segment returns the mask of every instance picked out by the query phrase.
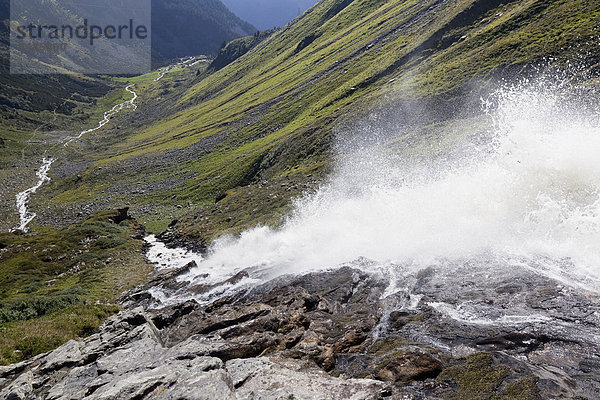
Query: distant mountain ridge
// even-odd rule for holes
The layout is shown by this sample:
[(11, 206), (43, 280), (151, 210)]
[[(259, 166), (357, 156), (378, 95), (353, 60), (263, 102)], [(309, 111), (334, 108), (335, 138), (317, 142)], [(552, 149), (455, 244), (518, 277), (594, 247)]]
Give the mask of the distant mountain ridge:
[[(166, 63), (175, 58), (204, 54), (217, 54), (222, 42), (254, 34), (257, 28), (235, 16), (220, 0), (182, 0), (175, 2), (167, 0), (152, 0), (152, 63), (155, 67)], [(0, 72), (0, 105), (4, 110), (19, 109), (37, 112), (46, 110), (69, 114), (74, 107), (73, 98), (74, 94), (83, 98), (101, 96), (109, 90), (109, 85), (94, 78), (83, 79), (79, 76), (47, 75), (10, 75), (8, 20), (10, 16), (10, 0), (0, 0), (0, 17), (3, 21), (0, 25)], [(52, 69), (56, 71), (63, 67), (73, 71), (85, 72), (86, 62), (91, 60), (86, 52), (74, 49), (67, 59), (58, 55), (51, 55), (43, 61), (45, 70)], [(46, 7), (55, 7), (53, 12), (57, 14), (66, 11), (57, 3), (44, 3)], [(42, 67), (41, 63), (35, 60), (28, 60), (28, 67), (33, 68)], [(70, 21), (77, 21), (78, 15), (69, 13), (64, 16)], [(18, 53), (18, 57), (28, 57)]]
[[(257, 30), (254, 26), (236, 16), (219, 0), (180, 0), (176, 2), (168, 0), (151, 0), (151, 10), (132, 7), (137, 14), (151, 16), (152, 63), (155, 67), (177, 58), (198, 55), (212, 55), (218, 52), (223, 42), (254, 34)], [(42, 53), (27, 56), (18, 52), (17, 57), (39, 58), (39, 68), (31, 66), (29, 62), (23, 62), (30, 70), (22, 72), (53, 73), (57, 72), (56, 67), (75, 72), (86, 73), (97, 71), (104, 73), (102, 67), (109, 57), (110, 64), (123, 65), (122, 73), (128, 73), (127, 65), (131, 64), (132, 58), (141, 58), (139, 63), (144, 63), (149, 53), (100, 37), (92, 47), (82, 49), (76, 42), (68, 45), (67, 50), (60, 53)], [(51, 18), (45, 23), (54, 24), (66, 23), (71, 26), (78, 26), (86, 20), (90, 12), (89, 7), (83, 4), (80, 8), (77, 3), (43, 2), (37, 10), (29, 9), (27, 3), (20, 2), (13, 4), (19, 14), (19, 9), (25, 10), (18, 18), (22, 24), (35, 23), (38, 14)], [(8, 26), (7, 21), (10, 17), (10, 0), (0, 0), (0, 16), (2, 20), (2, 42), (8, 45)], [(122, 16), (119, 9), (110, 9), (111, 0), (103, 0), (99, 3), (108, 10), (98, 14), (102, 21), (116, 23)], [(138, 74), (140, 71), (131, 70), (131, 74)]]
[(254, 26), (236, 16), (219, 0), (180, 0), (176, 2), (168, 0), (152, 0), (152, 42), (153, 56), (154, 60), (169, 59), (202, 54), (213, 54), (217, 53), (223, 41), (229, 41), (236, 38), (254, 34), (257, 30)]

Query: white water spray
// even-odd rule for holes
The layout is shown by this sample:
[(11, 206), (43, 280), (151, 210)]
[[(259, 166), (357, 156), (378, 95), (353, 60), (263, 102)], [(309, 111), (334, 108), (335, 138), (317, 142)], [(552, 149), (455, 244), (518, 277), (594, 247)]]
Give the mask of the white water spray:
[(144, 239), (150, 246), (146, 256), (151, 263), (154, 264), (157, 269), (170, 268), (179, 268), (185, 266), (192, 261), (198, 264), (202, 262), (203, 259), (201, 255), (191, 252), (181, 248), (169, 248), (163, 243), (157, 240), (157, 238), (153, 235), (149, 235)]
[(289, 273), (299, 273), (336, 266), (363, 257), (375, 261), (378, 265), (407, 264), (423, 267), (442, 260), (455, 260), (497, 258), (505, 259), (508, 269), (519, 264), (571, 284), (600, 289), (600, 131), (598, 109), (583, 109), (582, 103), (565, 101), (560, 88), (537, 84), (505, 88), (485, 102), (491, 122), (490, 139), (483, 145), (468, 146), (470, 154), (447, 163), (444, 170), (407, 165), (384, 149), (367, 149), (356, 156), (343, 159), (333, 179), (315, 194), (299, 200), (294, 213), (280, 230), (260, 227), (246, 231), (239, 237), (224, 237), (214, 244), (208, 258), (185, 278), (195, 282), (206, 280), (205, 274), (223, 276), (247, 268), (260, 271), (268, 277)]

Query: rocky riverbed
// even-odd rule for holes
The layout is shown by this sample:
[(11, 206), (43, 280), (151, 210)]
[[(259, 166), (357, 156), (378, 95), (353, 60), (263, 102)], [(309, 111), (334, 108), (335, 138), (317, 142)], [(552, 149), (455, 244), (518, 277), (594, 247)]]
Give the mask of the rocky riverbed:
[[(0, 398), (23, 399), (339, 399), (595, 399), (600, 397), (600, 320), (598, 297), (584, 288), (574, 287), (529, 269), (490, 258), (487, 268), (474, 269), (468, 262), (447, 264), (442, 263), (419, 269), (396, 265), (374, 273), (365, 259), (343, 267), (296, 276), (281, 276), (259, 285), (243, 287), (232, 294), (200, 304), (193, 299), (158, 308), (151, 288), (174, 292), (186, 283), (177, 280), (194, 265), (157, 271), (148, 284), (124, 294), (121, 300), (125, 311), (109, 320), (98, 333), (81, 341), (71, 341), (50, 353), (16, 365), (0, 368)], [(244, 271), (224, 284), (232, 284), (249, 273)], [(208, 286), (192, 288), (198, 294), (212, 289)]]

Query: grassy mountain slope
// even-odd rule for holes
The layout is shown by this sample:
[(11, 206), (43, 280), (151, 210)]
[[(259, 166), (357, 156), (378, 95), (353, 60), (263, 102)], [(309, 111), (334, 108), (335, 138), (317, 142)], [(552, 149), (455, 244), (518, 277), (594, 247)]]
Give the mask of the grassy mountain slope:
[(212, 71), (221, 69), (246, 53), (251, 49), (256, 46), (274, 33), (276, 30), (268, 30), (261, 32), (257, 32), (252, 36), (247, 36), (233, 40), (225, 44), (211, 62), (210, 69)]
[[(217, 72), (207, 71), (207, 59), (192, 67), (173, 68), (158, 82), (159, 72), (111, 81), (85, 77), (76, 78), (111, 92), (95, 101), (70, 96), (75, 89), (57, 80), (59, 99), (67, 99), (75, 105), (63, 111), (5, 108), (0, 123), (0, 175), (4, 208), (0, 209), (2, 229), (15, 226), (14, 193), (31, 185), (43, 149), (58, 158), (51, 172), (52, 180), (32, 198), (31, 207), (39, 215), (33, 222), (33, 234), (0, 234), (0, 363), (12, 362), (49, 349), (71, 338), (89, 333), (116, 308), (110, 305), (120, 291), (143, 280), (150, 267), (143, 261), (139, 226), (133, 221), (111, 222), (111, 213), (93, 214), (97, 211), (130, 204), (133, 214), (152, 231), (162, 231), (176, 218), (170, 234), (193, 239), (202, 247), (219, 234), (236, 232), (259, 223), (277, 224), (289, 209), (289, 200), (316, 186), (332, 166), (331, 149), (334, 135), (344, 138), (353, 132), (343, 129), (347, 121), (360, 120), (376, 109), (378, 115), (392, 114), (411, 129), (407, 141), (416, 146), (421, 141), (445, 145), (467, 134), (451, 128), (454, 119), (467, 117), (460, 111), (467, 95), (486, 90), (486, 84), (500, 76), (514, 76), (527, 66), (551, 56), (559, 63), (573, 57), (593, 67), (599, 64), (595, 26), (600, 19), (600, 4), (585, 1), (413, 0), (324, 0), (285, 29), (277, 31)], [(96, 125), (105, 110), (131, 96), (123, 88), (127, 82), (136, 84), (138, 110), (125, 110), (103, 128), (66, 147), (57, 144), (59, 139)], [(405, 113), (403, 105), (422, 104)], [(32, 83), (30, 96), (37, 95)]]
[(323, 0), (285, 29), (276, 33), (228, 66), (212, 74), (201, 76), (185, 91), (168, 80), (146, 85), (141, 95), (159, 90), (169, 93), (182, 93), (178, 101), (161, 107), (161, 116), (123, 132), (121, 140), (93, 157), (94, 164), (81, 173), (77, 184), (68, 178), (58, 179), (47, 189), (46, 198), (52, 198), (47, 214), (68, 205), (88, 205), (93, 208), (106, 193), (114, 192), (119, 187), (137, 187), (128, 197), (134, 209), (153, 230), (163, 230), (172, 218), (181, 217), (177, 228), (182, 232), (207, 240), (222, 232), (234, 232), (256, 223), (274, 223), (286, 209), (287, 199), (310, 187), (315, 177), (326, 171), (331, 159), (329, 152), (333, 130), (341, 121), (359, 116), (374, 107), (418, 101), (436, 112), (421, 124), (455, 117), (462, 96), (472, 90), (474, 81), (484, 82), (503, 74), (515, 75), (522, 67), (551, 56), (560, 60), (583, 55), (591, 65), (598, 62), (598, 54), (590, 50), (596, 43), (594, 27), (600, 19), (600, 4), (580, 0), (570, 1), (432, 0)]
[[(10, 8), (8, 0), (0, 0), (0, 123), (0, 217), (0, 229), (5, 230), (15, 226), (17, 219), (15, 208), (15, 194), (29, 187), (36, 179), (35, 172), (45, 151), (53, 155), (59, 147), (58, 143), (63, 137), (76, 135), (82, 130), (95, 126), (102, 117), (103, 113), (129, 94), (122, 89), (123, 82), (104, 76), (87, 76), (80, 74), (68, 74), (26, 75), (10, 74), (9, 27)], [(194, 55), (206, 52), (216, 52), (221, 42), (255, 32), (255, 28), (235, 16), (218, 0), (192, 0), (175, 3), (157, 0), (153, 4), (154, 62), (164, 62), (172, 57)], [(33, 69), (51, 68), (57, 72), (65, 72), (58, 66), (63, 58), (50, 55), (48, 61), (56, 61), (57, 65), (48, 64), (19, 53)], [(62, 15), (69, 21), (77, 21), (76, 8), (66, 8), (56, 3), (45, 3), (45, 7), (51, 9), (51, 14)], [(86, 51), (73, 50), (73, 60), (87, 57)]]

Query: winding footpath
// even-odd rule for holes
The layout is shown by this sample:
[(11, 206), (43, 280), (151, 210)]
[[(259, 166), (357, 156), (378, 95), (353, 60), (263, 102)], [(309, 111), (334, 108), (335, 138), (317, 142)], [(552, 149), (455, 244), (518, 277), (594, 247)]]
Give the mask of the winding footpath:
[[(39, 179), (35, 185), (21, 192), (16, 195), (16, 206), (20, 217), (20, 221), (18, 226), (10, 230), (11, 232), (18, 231), (27, 232), (29, 223), (38, 215), (34, 212), (30, 211), (29, 206), (29, 201), (32, 195), (45, 183), (51, 180), (48, 174), (52, 164), (57, 160), (44, 154), (44, 158), (42, 160), (42, 164), (36, 174)], [(109, 122), (112, 117), (126, 108), (138, 109), (135, 101), (139, 95), (133, 90), (134, 84), (130, 84), (125, 89), (134, 96), (132, 98), (116, 105), (110, 110), (105, 112), (103, 118), (96, 127), (82, 131), (76, 136), (68, 136), (64, 141), (64, 147), (66, 147), (72, 142), (79, 139), (86, 134), (93, 132), (101, 128)]]

